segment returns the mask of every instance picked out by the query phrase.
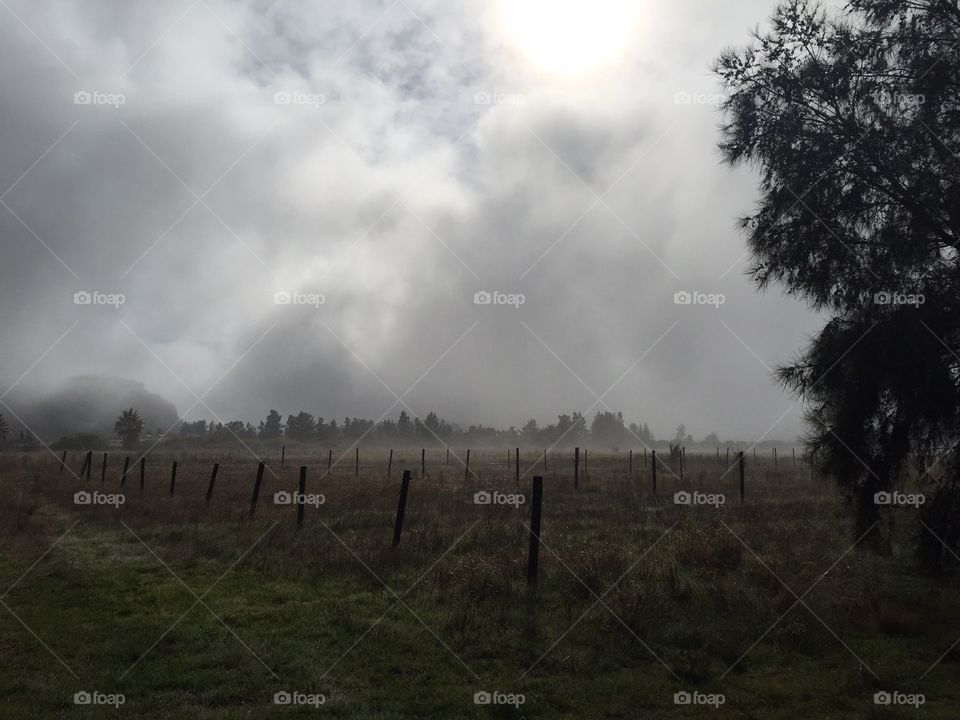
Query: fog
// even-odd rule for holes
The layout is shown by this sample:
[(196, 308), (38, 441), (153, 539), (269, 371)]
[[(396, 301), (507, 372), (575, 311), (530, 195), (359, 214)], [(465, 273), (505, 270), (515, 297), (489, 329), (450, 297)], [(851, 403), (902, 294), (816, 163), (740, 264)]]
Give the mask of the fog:
[[(381, 2), (62, 0), (7, 0), (0, 14), (0, 239), (0, 387), (11, 427), (30, 425), (31, 408), (76, 376), (124, 377), (167, 399), (184, 419), (260, 421), (270, 408), (336, 418), (439, 414), (452, 423), (519, 427), (531, 417), (546, 425), (562, 413), (613, 410), (667, 438), (681, 422), (698, 439), (713, 431), (723, 439), (792, 438), (802, 431), (802, 406), (774, 383), (770, 369), (790, 358), (822, 322), (797, 299), (756, 291), (746, 272), (745, 243), (735, 224), (755, 203), (757, 179), (750, 170), (723, 167), (717, 151), (717, 86), (708, 68), (724, 46), (741, 44), (771, 10), (769, 0), (641, 2), (640, 21), (617, 60), (575, 78), (544, 72), (504, 32), (497, 2)], [(707, 304), (675, 304), (683, 291)], [(118, 413), (129, 398), (109, 396)]]

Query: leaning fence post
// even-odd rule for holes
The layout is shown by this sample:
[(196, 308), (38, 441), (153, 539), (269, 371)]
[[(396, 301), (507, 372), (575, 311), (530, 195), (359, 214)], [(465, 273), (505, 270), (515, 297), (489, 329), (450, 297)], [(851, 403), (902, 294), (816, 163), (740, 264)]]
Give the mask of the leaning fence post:
[(391, 449), (389, 453), (388, 466), (387, 478), (389, 479), (392, 469), (392, 465), (393, 449)]
[(393, 540), (393, 546), (397, 547), (400, 543), (403, 524), (411, 474), (409, 470), (405, 470), (402, 478), (401, 489), (396, 516)]
[(86, 478), (89, 482), (90, 467), (92, 463), (92, 451), (88, 451), (85, 456), (83, 464), (81, 468), (80, 475), (82, 476), (86, 473)]
[(129, 456), (127, 456), (124, 461), (124, 465), (121, 477), (121, 487), (124, 487), (126, 480), (129, 468), (130, 460)]
[(256, 478), (251, 501), (250, 511), (249, 513), (250, 517), (254, 517), (262, 482), (265, 465), (263, 462), (259, 462)]
[(543, 483), (543, 478), (536, 475), (533, 479), (531, 510), (531, 521), (527, 578), (529, 583), (537, 582), (539, 563), (539, 553), (541, 526)]
[(209, 502), (212, 497), (219, 467), (219, 463), (216, 463), (213, 468), (206, 496), (206, 501)]
[(657, 493), (657, 474), (656, 455), (656, 451), (652, 449), (651, 454), (652, 482), (652, 486), (653, 494), (656, 495)]
[(177, 461), (173, 461), (172, 465), (170, 485), (170, 495), (173, 496), (175, 491), (175, 485), (178, 465)]
[(579, 454), (580, 450), (579, 447), (576, 447), (574, 453), (574, 484), (575, 488), (578, 488), (579, 482)]
[(101, 484), (103, 485), (105, 482), (106, 469), (107, 467), (108, 454), (104, 453), (103, 455), (101, 471)]
[(745, 464), (744, 451), (739, 451), (739, 459), (740, 501), (743, 505), (745, 496)]
[(67, 452), (68, 451), (64, 450), (61, 458), (59, 471), (62, 475), (63, 472), (66, 460)]
[(305, 503), (307, 466), (300, 466), (299, 489), (299, 494), (296, 499), (297, 511), (297, 524), (298, 530), (303, 524)]

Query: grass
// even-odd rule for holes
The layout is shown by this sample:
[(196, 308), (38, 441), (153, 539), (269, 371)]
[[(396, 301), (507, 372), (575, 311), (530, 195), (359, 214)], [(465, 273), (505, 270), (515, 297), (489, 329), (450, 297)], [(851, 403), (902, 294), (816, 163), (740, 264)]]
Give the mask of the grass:
[[(364, 451), (358, 478), (350, 458), (327, 474), (325, 456), (288, 458), (285, 468), (269, 467), (255, 517), (247, 517), (256, 461), (234, 454), (180, 457), (175, 497), (168, 493), (170, 455), (150, 455), (142, 494), (136, 467), (126, 482), (121, 508), (74, 506), (72, 494), (86, 485), (48, 454), (0, 456), (0, 482), (7, 498), (0, 511), (0, 663), (0, 702), (4, 718), (98, 717), (113, 708), (73, 705), (76, 691), (124, 694), (120, 714), (133, 718), (329, 717), (394, 719), (443, 718), (879, 718), (916, 717), (916, 709), (875, 706), (874, 692), (924, 693), (923, 717), (956, 719), (960, 693), (955, 681), (960, 652), (950, 647), (960, 633), (957, 580), (923, 577), (913, 567), (911, 548), (919, 524), (912, 510), (893, 510), (873, 532), (883, 537), (884, 555), (871, 550), (871, 537), (854, 546), (849, 513), (834, 488), (788, 460), (748, 462), (747, 503), (740, 507), (735, 475), (713, 457), (691, 456), (683, 482), (661, 466), (656, 497), (640, 456), (630, 478), (623, 455), (590, 453), (590, 467), (574, 489), (571, 452), (551, 455), (546, 473), (532, 452), (523, 468), (545, 475), (541, 576), (535, 589), (526, 584), (529, 507), (475, 506), (475, 491), (529, 492), (529, 475), (517, 486), (503, 450), (473, 451), (468, 479), (455, 455), (447, 467), (444, 451), (428, 451), (427, 477), (419, 477), (420, 450), (396, 451), (391, 479), (386, 477), (387, 453)], [(273, 492), (295, 489), (300, 464), (309, 466), (307, 493), (323, 493), (325, 504), (305, 509), (305, 525), (298, 532), (294, 507), (273, 505)], [(400, 548), (391, 547), (401, 468), (415, 469)], [(681, 489), (728, 494), (723, 508), (674, 506), (673, 493)], [(326, 696), (321, 708), (274, 705), (274, 694), (283, 690)], [(474, 692), (495, 691), (525, 695), (521, 707), (475, 705)], [(675, 692), (722, 693), (723, 707), (675, 705)], [(117, 492), (122, 458), (112, 456), (104, 492)], [(212, 502), (204, 501), (213, 462), (221, 464)], [(97, 459), (90, 488), (100, 490)]]

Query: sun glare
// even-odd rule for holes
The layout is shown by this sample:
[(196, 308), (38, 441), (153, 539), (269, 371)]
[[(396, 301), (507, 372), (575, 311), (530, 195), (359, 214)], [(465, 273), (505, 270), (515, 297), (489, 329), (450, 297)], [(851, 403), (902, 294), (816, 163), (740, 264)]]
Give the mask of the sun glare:
[(613, 60), (623, 51), (637, 18), (637, 0), (501, 0), (504, 23), (517, 46), (537, 65), (545, 71), (565, 75), (577, 75), (591, 71)]

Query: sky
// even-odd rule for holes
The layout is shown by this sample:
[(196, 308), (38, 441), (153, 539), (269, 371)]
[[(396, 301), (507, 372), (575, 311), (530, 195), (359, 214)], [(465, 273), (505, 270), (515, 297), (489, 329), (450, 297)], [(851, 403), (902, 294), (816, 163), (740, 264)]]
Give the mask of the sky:
[(333, 418), (439, 414), (452, 422), (508, 427), (535, 418), (544, 426), (561, 413), (613, 410), (665, 437), (682, 422), (697, 439), (713, 431), (723, 439), (793, 438), (802, 432), (802, 406), (772, 380), (771, 369), (790, 360), (824, 322), (799, 301), (772, 289), (760, 294), (747, 276), (745, 240), (735, 223), (758, 202), (756, 171), (723, 166), (717, 149), (720, 89), (709, 68), (722, 49), (742, 44), (773, 12), (773, 0), (571, 0), (401, 0), (334, 2), (289, 0), (2, 0), (0, 28), (0, 389), (5, 402), (23, 401), (76, 375), (108, 375), (134, 379), (172, 401), (185, 419), (260, 421), (270, 408)]

